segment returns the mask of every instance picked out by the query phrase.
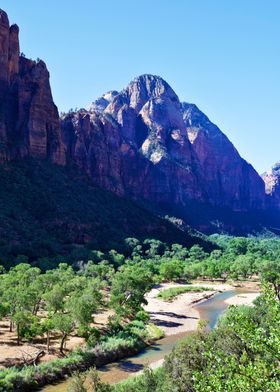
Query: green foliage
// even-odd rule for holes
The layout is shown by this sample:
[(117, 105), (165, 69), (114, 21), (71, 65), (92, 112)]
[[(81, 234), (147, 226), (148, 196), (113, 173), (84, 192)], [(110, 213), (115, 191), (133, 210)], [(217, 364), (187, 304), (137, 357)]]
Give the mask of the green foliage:
[(102, 249), (107, 251), (111, 249), (118, 251), (126, 247), (125, 238), (135, 236), (141, 239), (145, 239), (148, 228), (150, 236), (168, 242), (179, 242), (185, 245), (200, 243), (211, 248), (211, 243), (187, 232), (184, 232), (168, 221), (160, 218), (144, 208), (131, 201), (120, 198), (113, 194), (92, 185), (92, 181), (75, 167), (61, 167), (46, 161), (39, 161), (28, 159), (22, 160), (1, 164), (0, 169), (0, 230), (1, 234), (0, 245), (0, 262), (7, 267), (13, 266), (18, 255), (25, 255), (29, 261), (37, 261), (39, 267), (44, 270), (56, 267), (66, 254), (69, 263), (82, 260), (90, 260), (89, 251), (93, 249)]
[(67, 388), (67, 392), (87, 392), (87, 390), (85, 386), (84, 385), (86, 377), (86, 375), (85, 373), (83, 374), (79, 372), (74, 372), (72, 376), (68, 387)]
[(171, 301), (175, 298), (181, 294), (189, 292), (201, 292), (209, 290), (212, 290), (208, 288), (200, 286), (194, 286), (188, 285), (190, 286), (185, 286), (173, 287), (163, 290), (160, 291), (157, 297), (165, 301)]
[(280, 368), (280, 337), (279, 333), (280, 321), (280, 302), (273, 289), (267, 285), (264, 288), (264, 294), (257, 299), (254, 307), (231, 307), (221, 321), (216, 329), (209, 333), (201, 330), (182, 341), (166, 359), (163, 368), (153, 372), (151, 370), (136, 378), (113, 386), (113, 392), (144, 392), (152, 390), (156, 392), (170, 392), (174, 391), (181, 392), (234, 392), (238, 391), (245, 392), (262, 392), (279, 392)]
[(141, 306), (146, 303), (145, 294), (152, 286), (153, 281), (152, 278), (152, 274), (146, 269), (144, 267), (135, 265), (136, 266), (125, 266), (118, 272), (115, 275), (112, 282), (111, 297), (111, 305), (115, 310), (117, 315), (119, 315), (124, 318), (133, 318), (138, 311), (142, 310)]
[[(94, 363), (94, 358), (116, 356), (139, 349), (148, 341), (160, 338), (164, 335), (159, 328), (149, 323), (149, 317), (142, 307), (146, 302), (145, 295), (155, 283), (159, 283), (163, 280), (189, 280), (197, 277), (211, 279), (262, 279), (265, 285), (265, 294), (256, 300), (255, 308), (242, 307), (230, 309), (216, 330), (208, 334), (201, 330), (179, 346), (169, 357), (163, 370), (156, 372), (146, 371), (143, 377), (126, 385), (137, 385), (137, 391), (147, 391), (152, 387), (155, 392), (216, 391), (233, 392), (237, 390), (259, 392), (263, 386), (268, 391), (277, 392), (275, 380), (279, 376), (280, 252), (280, 243), (279, 239), (249, 238), (234, 238), (223, 236), (213, 236), (219, 248), (208, 253), (199, 246), (193, 246), (188, 249), (179, 244), (169, 245), (158, 240), (150, 239), (144, 241), (128, 237), (121, 252), (118, 248), (99, 251), (89, 248), (85, 254), (83, 248), (76, 248), (75, 255), (83, 258), (73, 267), (57, 261), (56, 268), (42, 272), (36, 263), (28, 264), (28, 258), (22, 254), (14, 259), (17, 265), (9, 269), (0, 268), (0, 318), (9, 318), (11, 330), (16, 330), (19, 343), (44, 335), (49, 350), (51, 334), (60, 333), (60, 348), (63, 353), (69, 334), (74, 333), (84, 337), (87, 342), (87, 348), (66, 358), (33, 368), (13, 369), (0, 372), (0, 390), (8, 391), (15, 389), (15, 385), (33, 385), (39, 377), (57, 378), (64, 368)], [(106, 336), (92, 326), (95, 312), (110, 306), (115, 312), (110, 321)], [(160, 297), (168, 301), (184, 292), (206, 290), (200, 287), (187, 285), (161, 291)], [(48, 266), (48, 259), (41, 259), (42, 265)], [(81, 379), (76, 378), (76, 389), (81, 383)], [(104, 386), (104, 391), (111, 390), (109, 386)], [(133, 391), (133, 389), (119, 389), (123, 391)]]
[(111, 387), (109, 385), (102, 382), (101, 381), (97, 371), (96, 368), (91, 368), (87, 373), (87, 380), (89, 384), (91, 392), (109, 392), (111, 391)]
[(171, 281), (175, 281), (181, 279), (183, 275), (184, 267), (184, 263), (180, 260), (174, 260), (170, 259), (172, 260), (167, 260), (161, 263), (160, 268), (160, 275), (163, 280)]

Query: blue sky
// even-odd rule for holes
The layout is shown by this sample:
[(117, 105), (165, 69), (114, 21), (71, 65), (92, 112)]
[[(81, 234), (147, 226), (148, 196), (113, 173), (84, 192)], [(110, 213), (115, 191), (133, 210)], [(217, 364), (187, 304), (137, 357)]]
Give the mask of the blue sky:
[(261, 173), (280, 158), (279, 117), (280, 105), (280, 0), (105, 0), (49, 0), (45, 1), (31, 0), (1, 0), (0, 6), (9, 14), (10, 22), (20, 25), (21, 49), (28, 57), (41, 58), (46, 62), (50, 71), (54, 99), (60, 111), (86, 106), (97, 97), (112, 89), (120, 90), (134, 77), (144, 73), (161, 75), (173, 88), (182, 100), (195, 103), (226, 133), (242, 155)]

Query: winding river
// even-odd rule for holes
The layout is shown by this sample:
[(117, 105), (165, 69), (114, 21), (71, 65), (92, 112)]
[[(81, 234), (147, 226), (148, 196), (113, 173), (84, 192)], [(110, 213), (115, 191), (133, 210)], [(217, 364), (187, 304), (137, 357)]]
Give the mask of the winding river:
[[(112, 363), (102, 367), (99, 369), (101, 379), (106, 382), (113, 384), (119, 382), (140, 371), (148, 364), (151, 365), (158, 363), (163, 360), (165, 356), (169, 354), (180, 339), (185, 337), (191, 332), (187, 332), (165, 337), (152, 345), (147, 348), (137, 355), (124, 359), (116, 363)], [(208, 321), (208, 325), (210, 329), (215, 327), (219, 318), (227, 308), (228, 306), (225, 300), (234, 296), (246, 293), (249, 291), (245, 289), (234, 289), (217, 294), (209, 299), (196, 305), (195, 308), (199, 313), (201, 319)], [(47, 392), (66, 392), (69, 381), (69, 379), (54, 385), (50, 385), (43, 388), (42, 391)]]

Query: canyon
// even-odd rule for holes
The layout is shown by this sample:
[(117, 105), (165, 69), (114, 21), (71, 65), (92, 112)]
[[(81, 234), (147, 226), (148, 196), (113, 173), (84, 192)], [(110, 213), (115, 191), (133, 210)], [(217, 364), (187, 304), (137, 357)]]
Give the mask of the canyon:
[[(52, 96), (47, 67), (42, 60), (31, 61), (20, 54), (18, 25), (10, 25), (7, 14), (0, 10), (0, 162), (10, 162), (28, 157), (65, 167), (75, 167), (89, 177), (93, 184), (120, 197), (135, 201), (156, 214), (172, 217), (173, 221), (191, 225), (202, 231), (234, 231), (237, 225), (247, 227), (252, 226), (263, 227), (262, 218), (267, 212), (280, 210), (279, 164), (261, 178), (252, 165), (243, 159), (225, 134), (194, 104), (182, 102), (167, 82), (158, 76), (146, 74), (135, 78), (120, 92), (110, 91), (95, 101), (87, 108), (59, 115)], [(259, 217), (252, 224), (248, 216)], [(265, 225), (269, 226), (269, 221), (265, 218)], [(243, 221), (237, 224), (234, 219)]]

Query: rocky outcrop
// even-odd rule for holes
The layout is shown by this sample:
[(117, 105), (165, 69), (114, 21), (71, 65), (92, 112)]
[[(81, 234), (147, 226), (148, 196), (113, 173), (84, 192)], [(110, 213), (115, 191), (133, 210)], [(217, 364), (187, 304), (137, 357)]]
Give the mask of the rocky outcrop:
[(194, 105), (185, 103), (181, 104), (177, 95), (161, 77), (150, 75), (143, 75), (133, 80), (121, 93), (114, 92), (106, 94), (92, 104), (89, 111), (84, 110), (66, 115), (62, 120), (62, 128), (63, 140), (67, 148), (68, 159), (73, 159), (90, 174), (96, 183), (118, 194), (166, 207), (170, 206), (182, 209), (186, 208), (192, 201), (213, 206), (227, 207), (236, 211), (244, 211), (264, 208), (265, 200), (264, 183), (256, 172), (239, 154), (227, 137)]
[(267, 172), (263, 174), (263, 179), (265, 183), (266, 195), (267, 193), (268, 206), (273, 209), (277, 209), (280, 210), (280, 162), (278, 162), (270, 168)]
[[(150, 75), (143, 75), (130, 83), (127, 88), (112, 98), (104, 109), (100, 110), (100, 99), (92, 105), (90, 111), (81, 110), (77, 113), (71, 113), (62, 119), (62, 131), (64, 143), (67, 147), (67, 156), (73, 159), (90, 174), (96, 183), (120, 195), (128, 196), (138, 200), (162, 204), (174, 203), (183, 207), (189, 199), (203, 200), (203, 195), (199, 181), (199, 168), (186, 133), (179, 100), (176, 94), (163, 79)], [(98, 104), (98, 110), (94, 109)]]
[(0, 149), (0, 160), (9, 160), (16, 157), (22, 157), (27, 155), (43, 159), (47, 158), (56, 163), (65, 164), (65, 150), (61, 140), (61, 136), (58, 111), (53, 101), (49, 80), (49, 74), (44, 62), (40, 60), (34, 61), (25, 58), (19, 54), (19, 38), (18, 40), (19, 29), (17, 25), (10, 26), (7, 15), (4, 11), (0, 10), (0, 136), (1, 140)]

